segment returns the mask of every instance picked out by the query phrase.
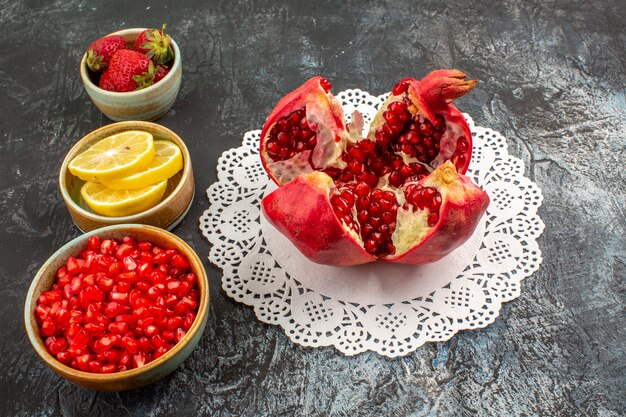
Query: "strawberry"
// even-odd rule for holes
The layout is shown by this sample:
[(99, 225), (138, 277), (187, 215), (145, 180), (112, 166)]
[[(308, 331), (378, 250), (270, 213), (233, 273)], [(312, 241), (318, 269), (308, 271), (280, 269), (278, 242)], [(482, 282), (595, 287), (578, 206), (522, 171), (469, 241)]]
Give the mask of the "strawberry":
[(108, 91), (121, 92), (127, 92), (137, 90), (151, 86), (154, 82), (155, 70), (154, 65), (150, 59), (141, 53), (127, 49), (123, 49), (115, 52), (110, 60), (108, 68), (102, 75), (99, 82), (99, 87)]
[(87, 48), (87, 58), (86, 63), (91, 70), (96, 72), (103, 71), (107, 68), (109, 62), (112, 56), (117, 50), (126, 48), (126, 44), (124, 38), (118, 35), (109, 35), (111, 36), (106, 36), (95, 41)]
[(153, 60), (153, 62), (157, 65), (165, 64), (174, 58), (174, 52), (171, 45), (171, 37), (165, 33), (166, 24), (163, 25), (161, 30), (153, 29), (145, 29), (137, 38), (134, 45), (134, 49), (139, 52), (144, 54)]
[(170, 70), (171, 69), (166, 66), (162, 65), (157, 65), (155, 74), (154, 79), (154, 84), (162, 79), (168, 74)]

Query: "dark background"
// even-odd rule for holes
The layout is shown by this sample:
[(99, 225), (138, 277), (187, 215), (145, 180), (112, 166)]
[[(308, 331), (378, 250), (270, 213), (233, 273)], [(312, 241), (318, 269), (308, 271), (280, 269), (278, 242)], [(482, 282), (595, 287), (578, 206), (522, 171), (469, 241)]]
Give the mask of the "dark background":
[[(157, 2), (0, 0), (0, 231), (0, 416), (52, 415), (77, 416), (261, 415), (440, 416), (490, 415), (617, 416), (625, 413), (625, 195), (625, 15), (623, 2), (525, 1), (481, 2), (473, 0), (451, 2), (347, 1), (185, 1)], [(332, 348), (308, 349), (292, 344), (280, 329), (257, 321), (251, 308), (228, 299), (220, 288), (221, 271), (206, 260), (209, 246), (199, 232), (199, 217), (209, 204), (204, 191), (216, 178), (216, 160), (223, 151), (240, 145), (244, 132), (259, 128), (278, 98), (318, 73), (331, 79), (335, 91), (358, 87), (374, 94), (386, 93), (401, 77), (423, 77), (430, 69), (454, 67), (481, 81), (477, 89), (458, 103), (478, 124), (504, 133), (511, 153), (525, 161), (528, 176), (542, 188), (545, 199), (539, 212), (547, 227), (539, 240), (544, 259), (541, 269), (523, 283), (522, 296), (504, 306), (498, 320), (486, 329), (462, 332), (447, 342), (427, 344), (405, 358), (389, 359), (370, 353), (346, 358)], [(108, 394), (80, 388), (55, 375), (36, 355), (25, 335), (22, 312), (26, 291), (39, 266), (59, 247), (78, 235), (58, 191), (57, 173), (66, 151), (86, 133), (110, 122), (91, 103), (81, 84), (77, 65), (84, 50), (95, 38), (121, 28), (159, 26), (165, 22), (182, 50), (184, 73), (181, 91), (172, 110), (158, 122), (180, 134), (191, 151), (197, 188), (192, 210), (174, 232), (192, 245), (204, 260), (211, 284), (211, 306), (205, 335), (191, 357), (168, 378), (138, 391)]]

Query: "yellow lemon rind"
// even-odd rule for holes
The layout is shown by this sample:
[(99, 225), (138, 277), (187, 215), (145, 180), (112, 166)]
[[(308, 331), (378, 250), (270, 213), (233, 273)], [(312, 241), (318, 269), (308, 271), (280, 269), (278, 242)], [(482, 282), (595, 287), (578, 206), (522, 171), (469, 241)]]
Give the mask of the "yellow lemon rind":
[[(81, 195), (86, 203), (91, 209), (96, 214), (108, 217), (124, 217), (139, 213), (149, 209), (157, 205), (162, 199), (167, 187), (167, 179), (155, 185), (146, 187), (142, 189), (130, 190), (111, 190), (98, 183), (86, 182), (81, 188)], [(106, 201), (107, 195), (109, 198), (113, 197), (113, 201)]]

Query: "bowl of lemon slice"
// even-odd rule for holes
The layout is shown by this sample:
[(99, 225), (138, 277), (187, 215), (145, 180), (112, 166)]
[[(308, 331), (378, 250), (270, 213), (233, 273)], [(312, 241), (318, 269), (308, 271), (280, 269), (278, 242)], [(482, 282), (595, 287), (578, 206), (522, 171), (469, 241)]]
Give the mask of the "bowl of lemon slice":
[(67, 154), (60, 169), (59, 180), (61, 195), (75, 224), (84, 232), (111, 225), (131, 223), (153, 225), (170, 231), (184, 218), (192, 202), (194, 194), (194, 182), (190, 155), (182, 139), (174, 132), (158, 124), (140, 121), (128, 121), (108, 125), (89, 133), (75, 144)]

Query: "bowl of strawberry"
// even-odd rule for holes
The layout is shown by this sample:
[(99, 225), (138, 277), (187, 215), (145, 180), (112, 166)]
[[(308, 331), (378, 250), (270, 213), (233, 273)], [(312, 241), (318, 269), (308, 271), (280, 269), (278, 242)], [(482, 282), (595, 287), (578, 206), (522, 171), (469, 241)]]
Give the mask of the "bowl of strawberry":
[(168, 232), (152, 226), (127, 224), (105, 227), (80, 236), (65, 245), (50, 257), (37, 273), (28, 292), (25, 305), (25, 325), (30, 342), (44, 362), (62, 377), (83, 386), (103, 391), (117, 391), (137, 388), (159, 380), (173, 371), (190, 355), (202, 336), (206, 324), (209, 301), (208, 281), (201, 261), (195, 253), (183, 240)]
[(80, 74), (87, 93), (97, 108), (113, 121), (139, 120), (150, 121), (161, 117), (172, 107), (180, 88), (182, 74), (181, 55), (177, 44), (166, 31), (166, 24), (161, 29), (143, 28), (127, 29), (112, 33), (94, 41), (89, 45), (80, 62)]

